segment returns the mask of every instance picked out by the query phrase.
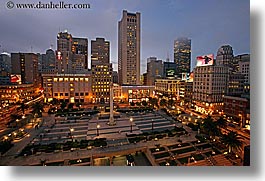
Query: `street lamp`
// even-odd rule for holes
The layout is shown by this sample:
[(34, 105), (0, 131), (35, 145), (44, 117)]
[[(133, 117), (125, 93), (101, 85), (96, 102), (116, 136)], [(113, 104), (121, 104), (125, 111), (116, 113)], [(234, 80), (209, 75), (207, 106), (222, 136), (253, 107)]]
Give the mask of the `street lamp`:
[(130, 132), (132, 133), (132, 129), (133, 119), (132, 117), (130, 118), (131, 126)]
[(73, 142), (73, 137), (72, 133), (74, 130), (74, 128), (70, 128), (70, 135), (72, 139)]
[(100, 125), (98, 123), (96, 127), (97, 129), (97, 134), (95, 135), (99, 136), (99, 131)]
[(242, 123), (243, 119), (243, 115), (241, 114), (239, 114), (240, 119), (241, 117), (240, 124), (240, 128), (241, 128), (243, 124)]

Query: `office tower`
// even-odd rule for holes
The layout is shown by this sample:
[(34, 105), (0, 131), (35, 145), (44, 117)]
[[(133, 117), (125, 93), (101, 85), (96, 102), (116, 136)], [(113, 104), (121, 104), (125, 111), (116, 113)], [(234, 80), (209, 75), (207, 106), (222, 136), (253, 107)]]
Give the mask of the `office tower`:
[(11, 59), (10, 54), (4, 52), (0, 54), (0, 85), (6, 85), (10, 83), (10, 79), (11, 67)]
[(118, 82), (118, 72), (117, 71), (113, 71), (112, 73), (112, 77), (113, 83), (114, 83), (118, 84), (119, 80)]
[(57, 38), (57, 42), (56, 61), (56, 69), (57, 73), (64, 74), (68, 73), (72, 73), (72, 53), (72, 44), (73, 40), (72, 39), (72, 35), (65, 31), (66, 32), (62, 32), (58, 33)]
[(93, 102), (100, 103), (104, 103), (109, 102), (110, 92), (110, 85), (112, 82), (112, 65), (109, 58), (110, 56), (110, 42), (105, 40), (104, 38), (96, 38), (96, 40), (92, 40), (91, 43), (91, 61), (92, 81)]
[(185, 38), (185, 37), (183, 38), (177, 38), (174, 42), (174, 62), (176, 63), (177, 67), (177, 71), (176, 73), (179, 78), (181, 77), (182, 73), (190, 73), (191, 55), (191, 39)]
[(26, 84), (30, 83), (34, 85), (34, 87), (40, 87), (41, 83), (40, 73), (38, 71), (38, 58), (37, 54), (31, 53), (11, 53), (12, 74), (15, 75), (21, 76), (21, 80), (22, 84)]
[(88, 39), (86, 38), (79, 38), (73, 37), (72, 42), (73, 40), (72, 47), (72, 52), (75, 56), (73, 58), (73, 63), (76, 68), (76, 70), (77, 72), (81, 70), (82, 69), (88, 69)]
[(155, 57), (149, 57), (147, 60), (147, 72), (146, 79), (147, 77), (146, 83), (147, 83), (146, 85), (152, 86), (150, 85), (155, 85), (155, 82), (156, 78), (161, 78), (163, 75), (163, 64), (162, 60), (157, 60), (157, 58)]
[(46, 49), (46, 54), (42, 54), (42, 73), (54, 73), (55, 69), (56, 60), (55, 59), (55, 53), (52, 49), (48, 49), (47, 51)]
[(105, 40), (104, 38), (96, 38), (96, 40), (92, 40), (91, 43), (91, 64), (94, 64), (94, 62), (106, 63), (110, 63), (110, 42)]
[(141, 30), (140, 23), (140, 13), (130, 13), (125, 10), (123, 12), (123, 16), (121, 20), (118, 24), (118, 63), (119, 83), (122, 84), (139, 85), (140, 83), (140, 28)]
[(244, 54), (246, 55), (241, 55), (238, 63), (239, 67), (239, 72), (244, 75), (245, 79), (244, 77), (244, 83), (246, 84), (250, 84), (250, 68), (249, 70), (250, 62), (250, 55), (248, 54)]
[(233, 50), (231, 46), (229, 45), (224, 45), (220, 47), (217, 52), (216, 61), (216, 65), (222, 65), (230, 67), (231, 70), (235, 69), (233, 68), (233, 59), (234, 55), (233, 54)]

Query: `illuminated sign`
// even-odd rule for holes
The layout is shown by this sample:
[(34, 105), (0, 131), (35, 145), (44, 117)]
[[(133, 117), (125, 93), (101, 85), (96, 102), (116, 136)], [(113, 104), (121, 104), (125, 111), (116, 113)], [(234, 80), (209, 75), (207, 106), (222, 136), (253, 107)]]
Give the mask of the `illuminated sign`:
[(57, 58), (57, 60), (62, 60), (62, 53), (58, 51), (56, 56)]
[(21, 84), (22, 82), (21, 75), (14, 75), (16, 74), (10, 76), (11, 83), (16, 83)]
[(213, 65), (214, 61), (214, 55), (212, 54), (207, 54), (209, 55), (197, 56), (196, 60), (197, 58), (197, 65), (195, 66), (204, 66)]
[(166, 77), (174, 77), (175, 75), (175, 70), (173, 69), (167, 69), (166, 72)]

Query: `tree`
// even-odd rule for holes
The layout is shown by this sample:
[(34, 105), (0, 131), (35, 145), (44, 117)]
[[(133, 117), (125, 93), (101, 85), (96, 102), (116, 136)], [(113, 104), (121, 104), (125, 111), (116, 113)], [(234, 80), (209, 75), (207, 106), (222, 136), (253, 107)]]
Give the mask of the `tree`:
[(236, 132), (231, 131), (230, 133), (229, 131), (229, 133), (222, 136), (221, 141), (224, 144), (228, 147), (228, 153), (232, 153), (234, 149), (235, 150), (240, 150), (242, 149), (242, 145), (243, 143), (241, 139)]
[(32, 105), (33, 110), (32, 111), (33, 115), (36, 115), (41, 116), (44, 109), (42, 108), (44, 107), (43, 104), (39, 103), (41, 102), (36, 102), (36, 103)]
[(166, 105), (167, 101), (165, 99), (161, 99), (160, 102), (160, 106), (164, 107)]
[(201, 125), (202, 131), (206, 134), (211, 138), (213, 137), (213, 138), (219, 134), (219, 131), (217, 127), (217, 123), (213, 121), (213, 120), (209, 115), (208, 117), (204, 119), (202, 124)]
[(60, 106), (63, 111), (67, 105), (68, 104), (64, 101), (60, 103), (62, 104)]
[(158, 100), (159, 99), (155, 98), (150, 97), (149, 100), (149, 101), (153, 108), (155, 107), (153, 106), (157, 106), (158, 108)]
[(135, 103), (133, 102), (130, 103), (131, 106), (135, 106)]
[(24, 102), (21, 102), (20, 105), (20, 107), (24, 116), (25, 113), (25, 107), (26, 107)]
[(226, 128), (227, 127), (227, 123), (225, 119), (222, 117), (221, 117), (216, 121), (218, 122), (216, 122), (218, 127), (221, 128)]
[(144, 100), (143, 99), (142, 104), (145, 108), (147, 105), (148, 105), (146, 101)]
[(168, 105), (170, 105), (172, 107), (175, 103), (176, 102), (172, 99), (169, 99), (168, 101)]

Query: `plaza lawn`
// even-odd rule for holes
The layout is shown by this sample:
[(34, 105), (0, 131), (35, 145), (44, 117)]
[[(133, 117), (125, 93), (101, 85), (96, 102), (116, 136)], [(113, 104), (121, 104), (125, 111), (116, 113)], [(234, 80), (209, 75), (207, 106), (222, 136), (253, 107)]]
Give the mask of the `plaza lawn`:
[(177, 154), (181, 154), (190, 152), (195, 151), (195, 148), (191, 147), (187, 148), (186, 148), (178, 150), (172, 151), (172, 153)]
[(196, 161), (203, 160), (204, 160), (204, 157), (200, 154), (195, 155), (193, 156)]
[(155, 159), (165, 158), (163, 157), (168, 157), (171, 155), (167, 152), (162, 153), (154, 154), (152, 155), (156, 158)]
[(178, 159), (178, 161), (182, 164), (188, 163), (188, 158), (190, 157), (186, 157)]

